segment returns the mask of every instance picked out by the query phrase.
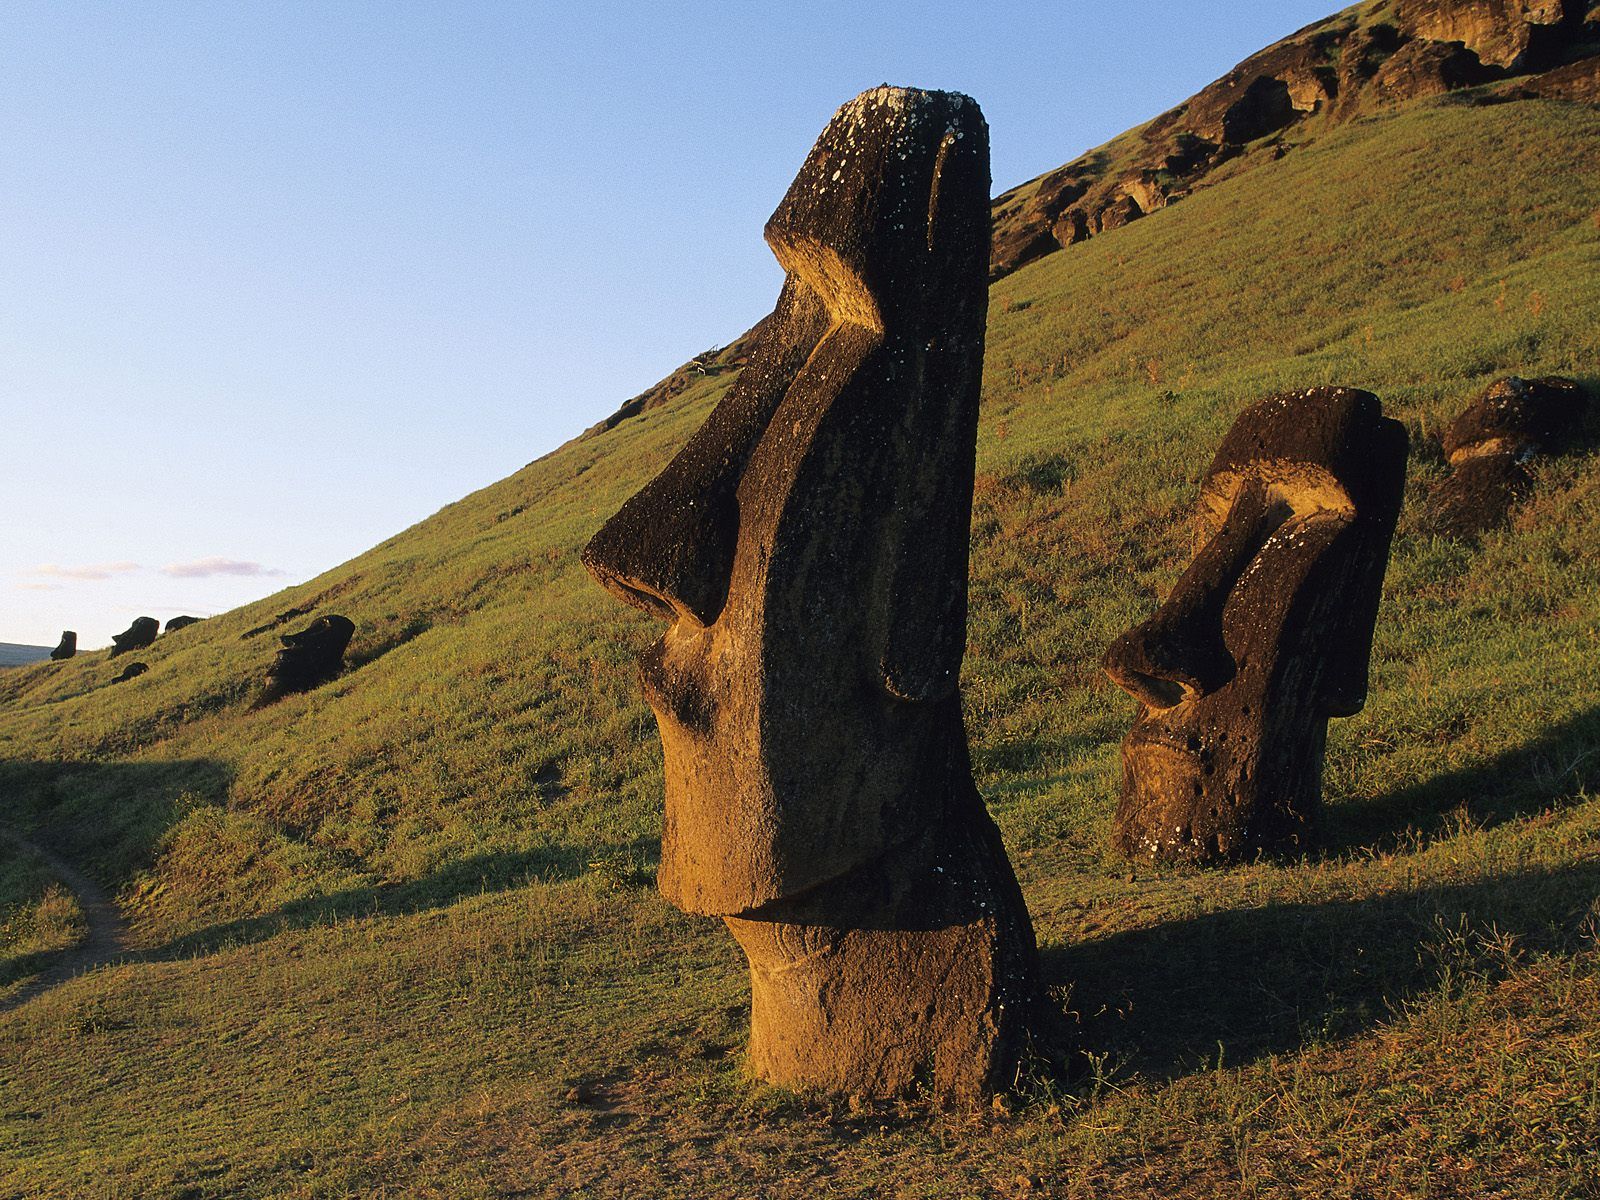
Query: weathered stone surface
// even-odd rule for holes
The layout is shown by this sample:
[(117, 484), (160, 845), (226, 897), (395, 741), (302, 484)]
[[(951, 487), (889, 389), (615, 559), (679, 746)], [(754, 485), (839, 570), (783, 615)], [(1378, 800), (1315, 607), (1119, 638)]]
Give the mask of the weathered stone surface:
[(264, 702), (276, 699), (288, 693), (305, 691), (332, 680), (343, 670), (343, 657), (354, 631), (353, 622), (340, 615), (328, 615), (319, 618), (301, 631), (280, 636), (282, 645), (270, 669)]
[(946, 1097), (992, 1090), (1014, 1069), (1036, 1007), (1032, 928), (998, 835), (972, 783), (956, 685), (965, 641), (967, 553), (987, 292), (988, 132), (976, 104), (959, 95), (880, 87), (845, 105), (822, 134), (765, 232), (788, 277), (741, 378), (679, 455), (595, 535), (582, 558), (611, 593), (668, 623), (666, 634), (642, 656), (642, 679), (665, 749), (666, 801), (659, 888), (680, 909), (724, 918), (752, 964), (752, 1069), (775, 1083), (884, 1097), (925, 1086)]
[(63, 632), (57, 646), (51, 651), (50, 658), (56, 661), (63, 661), (75, 657), (77, 646), (77, 635), (75, 631), (68, 630)]
[(1492, 77), (1475, 55), (1460, 44), (1418, 40), (1405, 44), (1382, 64), (1371, 80), (1365, 99), (1372, 105), (1393, 105), (1428, 96), (1440, 95), (1484, 82)]
[(1109, 677), (1140, 701), (1138, 717), (1123, 745), (1124, 788), (1115, 823), (1118, 848), (1133, 859), (1216, 865), (1304, 846), (1319, 810), (1327, 719), (1360, 711), (1367, 691), (1367, 667), (1381, 586), (1404, 483), (1408, 436), (1398, 422), (1383, 418), (1377, 397), (1353, 389), (1327, 388), (1272, 397), (1245, 411), (1226, 437), (1201, 486), (1199, 518), (1202, 547), (1158, 612), (1114, 642), (1103, 661)]
[(1497, 381), (1448, 428), (1441, 442), (1451, 466), (1451, 473), (1429, 499), (1428, 524), (1435, 532), (1460, 537), (1475, 537), (1502, 523), (1515, 502), (1531, 491), (1532, 479), (1525, 465), (1532, 459), (1566, 449), (1583, 422), (1588, 397), (1575, 381), (1558, 377), (1529, 380), (1511, 376)]
[(160, 629), (159, 623), (153, 618), (142, 616), (134, 620), (128, 629), (112, 638), (113, 645), (109, 655), (113, 658), (127, 652), (148, 647), (155, 641)]
[(164, 633), (171, 633), (201, 622), (203, 618), (187, 615), (181, 615), (169, 619), (164, 626)]
[(1510, 70), (1521, 70), (1547, 61), (1557, 45), (1560, 30), (1582, 22), (1579, 2), (1559, 0), (1397, 0), (1397, 24), (1410, 36), (1440, 42), (1462, 42), (1483, 64)]
[(1097, 232), (1106, 232), (1123, 226), (1143, 216), (1144, 212), (1132, 196), (1122, 195), (1097, 214), (1094, 224)]
[(112, 679), (111, 683), (119, 683), (127, 681), (146, 673), (149, 669), (148, 664), (141, 661), (134, 661), (127, 664), (120, 674)]

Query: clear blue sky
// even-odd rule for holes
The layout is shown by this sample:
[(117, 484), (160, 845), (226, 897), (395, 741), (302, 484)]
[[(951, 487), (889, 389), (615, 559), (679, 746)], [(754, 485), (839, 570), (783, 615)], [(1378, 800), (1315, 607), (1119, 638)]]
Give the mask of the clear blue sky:
[(996, 191), (1041, 173), (1187, 97), (1256, 49), (1334, 10), (1326, 0), (1261, 3), (794, 3), (416, 2), (94, 3), (12, 0), (0, 33), (0, 405), (0, 641), (52, 644), (63, 627), (98, 647), (138, 615), (211, 614), (312, 576), (562, 443), (699, 351), (730, 340), (770, 309), (781, 277), (759, 233), (819, 130), (842, 101), (881, 82), (960, 90), (979, 99), (991, 126)]

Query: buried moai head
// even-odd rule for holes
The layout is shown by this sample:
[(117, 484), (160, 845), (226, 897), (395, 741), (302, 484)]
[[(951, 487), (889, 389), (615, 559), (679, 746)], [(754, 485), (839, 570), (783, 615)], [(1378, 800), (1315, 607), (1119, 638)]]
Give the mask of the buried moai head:
[(128, 629), (112, 638), (113, 645), (109, 657), (116, 657), (123, 653), (148, 647), (155, 641), (160, 629), (159, 622), (150, 617), (141, 616), (133, 621)]
[(1326, 388), (1275, 396), (1246, 410), (1231, 429), (1202, 482), (1199, 513), (1201, 547), (1166, 601), (1150, 619), (1116, 639), (1103, 660), (1109, 677), (1141, 702), (1137, 721), (1123, 744), (1124, 786), (1115, 824), (1121, 851), (1137, 859), (1215, 864), (1303, 846), (1319, 805), (1327, 719), (1359, 712), (1366, 698), (1369, 655), (1383, 578), (1403, 488), (1408, 439), (1401, 423), (1383, 418), (1377, 397), (1351, 389)]
[(124, 682), (139, 677), (149, 670), (148, 664), (141, 661), (134, 661), (127, 664), (121, 673), (110, 681), (114, 684)]
[(76, 654), (77, 644), (77, 635), (75, 631), (68, 630), (63, 632), (57, 646), (51, 651), (50, 658), (56, 661), (61, 661), (73, 658)]
[(668, 622), (667, 634), (643, 657), (644, 684), (665, 745), (667, 789), (661, 889), (691, 913), (734, 916), (804, 892), (878, 857), (927, 819), (928, 764), (943, 758), (957, 714), (957, 677), (964, 646), (968, 528), (986, 301), (988, 132), (975, 103), (957, 95), (880, 88), (847, 104), (823, 133), (765, 232), (788, 277), (739, 383), (677, 457), (598, 532), (583, 554), (590, 572), (618, 598)]
[(968, 545), (989, 249), (987, 129), (975, 103), (959, 95), (879, 87), (844, 106), (825, 130), (765, 231), (788, 277), (738, 382), (677, 457), (599, 531), (584, 552), (584, 564), (613, 595), (667, 622), (666, 634), (641, 656), (643, 684), (665, 747), (666, 794), (660, 890), (683, 910), (724, 917), (752, 964), (751, 1068), (770, 1081), (873, 1095), (982, 1092), (1013, 1067), (1033, 994), (1033, 932), (1004, 852), (971, 782), (957, 687), (965, 639)]
[(203, 618), (187, 615), (180, 615), (169, 619), (165, 624), (163, 632), (169, 634), (202, 622)]
[(1510, 376), (1493, 383), (1481, 398), (1461, 414), (1442, 437), (1442, 447), (1452, 471), (1429, 499), (1428, 523), (1435, 532), (1471, 538), (1501, 524), (1515, 502), (1527, 494), (1533, 483), (1526, 464), (1537, 457), (1562, 452), (1575, 437), (1586, 413), (1587, 397), (1576, 381), (1557, 377), (1528, 380)]
[(269, 671), (265, 700), (275, 699), (289, 693), (309, 690), (336, 677), (343, 668), (343, 657), (354, 631), (354, 623), (340, 615), (329, 615), (317, 619), (301, 631), (280, 636), (282, 645)]

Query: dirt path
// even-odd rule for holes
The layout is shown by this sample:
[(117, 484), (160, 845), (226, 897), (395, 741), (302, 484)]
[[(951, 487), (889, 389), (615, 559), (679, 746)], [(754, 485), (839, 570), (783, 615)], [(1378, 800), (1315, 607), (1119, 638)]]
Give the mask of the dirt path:
[(0, 1001), (0, 1012), (5, 1012), (74, 977), (98, 967), (130, 958), (128, 926), (112, 900), (99, 885), (66, 862), (13, 830), (0, 825), (0, 839), (40, 859), (72, 893), (85, 918), (87, 934), (77, 945), (50, 955), (45, 969), (39, 977), (15, 993)]

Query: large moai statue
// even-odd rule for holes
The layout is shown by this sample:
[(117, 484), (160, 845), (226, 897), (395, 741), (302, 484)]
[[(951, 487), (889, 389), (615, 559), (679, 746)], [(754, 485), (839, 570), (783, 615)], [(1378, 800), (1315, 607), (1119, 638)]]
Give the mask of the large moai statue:
[(50, 658), (55, 661), (64, 661), (74, 657), (77, 649), (77, 635), (75, 631), (68, 630), (63, 632), (57, 646), (50, 652)]
[(280, 636), (281, 647), (268, 673), (268, 683), (260, 702), (269, 703), (289, 693), (309, 690), (335, 678), (343, 668), (345, 652), (354, 632), (354, 624), (345, 616), (333, 614), (318, 618), (301, 631)]
[(1123, 743), (1124, 781), (1114, 834), (1121, 853), (1138, 860), (1217, 865), (1304, 847), (1319, 811), (1327, 720), (1359, 712), (1366, 699), (1370, 651), (1384, 574), (1403, 489), (1409, 438), (1400, 422), (1383, 418), (1377, 397), (1355, 389), (1325, 388), (1272, 397), (1244, 411), (1228, 434), (1202, 482), (1199, 509), (1199, 551), (1157, 613), (1113, 642), (1102, 663), (1111, 679), (1141, 702), (1136, 722)]
[(160, 629), (159, 622), (150, 617), (142, 616), (133, 621), (128, 629), (112, 638), (113, 645), (109, 656), (114, 658), (124, 653), (149, 647), (155, 641)]
[(739, 381), (682, 451), (599, 531), (583, 553), (586, 567), (614, 596), (668, 623), (665, 634), (641, 656), (643, 686), (664, 746), (666, 789), (660, 891), (683, 911), (723, 918), (750, 961), (753, 1001), (749, 1061), (757, 1076), (787, 1086), (886, 1098), (919, 1090), (944, 1098), (977, 1095), (1008, 1082), (1025, 1050), (1037, 1000), (1033, 928), (998, 833), (973, 784), (957, 686), (965, 639), (969, 528), (987, 293), (989, 186), (987, 127), (976, 104), (962, 95), (880, 87), (845, 104), (822, 134), (764, 233), (788, 277)]
[(1574, 380), (1556, 377), (1527, 380), (1512, 376), (1497, 381), (1448, 428), (1441, 442), (1452, 471), (1428, 500), (1428, 525), (1436, 532), (1459, 537), (1477, 537), (1503, 522), (1514, 503), (1529, 493), (1534, 482), (1525, 464), (1538, 457), (1560, 452), (1568, 447), (1586, 415), (1587, 395)]

